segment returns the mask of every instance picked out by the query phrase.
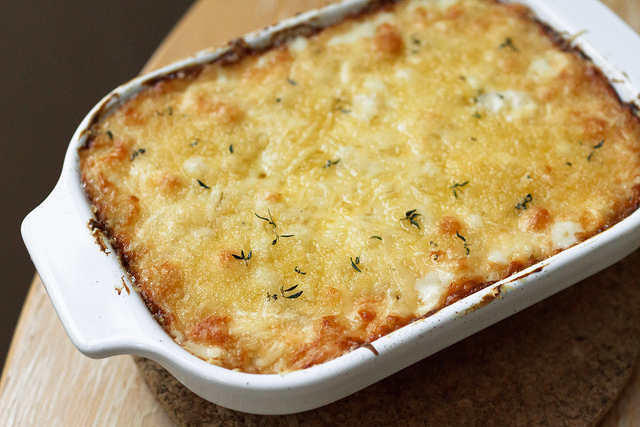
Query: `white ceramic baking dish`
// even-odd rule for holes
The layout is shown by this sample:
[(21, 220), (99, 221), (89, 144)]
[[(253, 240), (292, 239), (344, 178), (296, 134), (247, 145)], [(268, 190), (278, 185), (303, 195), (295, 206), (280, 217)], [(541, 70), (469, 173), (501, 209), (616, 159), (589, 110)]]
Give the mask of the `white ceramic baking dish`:
[[(24, 240), (55, 308), (69, 336), (77, 348), (88, 357), (100, 358), (120, 354), (140, 355), (157, 361), (190, 389), (204, 398), (228, 408), (258, 414), (280, 414), (300, 412), (330, 403), (380, 380), (613, 264), (640, 246), (640, 210), (634, 213), (622, 222), (590, 239), (520, 273), (375, 341), (373, 345), (378, 354), (365, 346), (330, 362), (284, 375), (260, 375), (237, 372), (211, 365), (185, 351), (173, 341), (154, 319), (129, 281), (127, 274), (110, 248), (102, 251), (88, 224), (93, 216), (80, 182), (77, 151), (87, 138), (87, 128), (115, 105), (146, 87), (146, 83), (197, 64), (209, 62), (234, 52), (229, 47), (202, 53), (126, 83), (104, 98), (84, 119), (72, 139), (65, 158), (61, 177), (51, 195), (24, 220), (22, 227)], [(569, 36), (579, 34), (574, 43), (596, 63), (613, 83), (623, 102), (637, 101), (640, 84), (640, 38), (615, 15), (596, 0), (522, 0), (546, 23)], [(252, 48), (266, 47), (279, 37), (308, 26), (324, 26), (367, 6), (368, 1), (354, 0), (303, 14), (270, 28), (246, 36), (244, 40)]]

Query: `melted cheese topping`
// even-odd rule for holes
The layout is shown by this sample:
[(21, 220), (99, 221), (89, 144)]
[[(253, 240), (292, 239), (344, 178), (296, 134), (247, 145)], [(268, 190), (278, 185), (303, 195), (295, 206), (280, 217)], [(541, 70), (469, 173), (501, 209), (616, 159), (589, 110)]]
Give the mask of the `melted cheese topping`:
[(640, 126), (636, 117), (620, 103), (600, 74), (577, 54), (560, 50), (523, 7), (478, 0), (438, 1), (402, 2), (373, 14), (349, 20), (311, 36), (225, 66), (214, 64), (203, 68), (197, 76), (164, 80), (127, 102), (93, 127), (93, 137), (80, 153), (82, 178), (95, 210), (150, 308), (173, 337), (190, 351), (214, 364), (247, 372), (270, 373), (300, 369), (334, 358), (593, 235), (631, 212), (638, 204)]

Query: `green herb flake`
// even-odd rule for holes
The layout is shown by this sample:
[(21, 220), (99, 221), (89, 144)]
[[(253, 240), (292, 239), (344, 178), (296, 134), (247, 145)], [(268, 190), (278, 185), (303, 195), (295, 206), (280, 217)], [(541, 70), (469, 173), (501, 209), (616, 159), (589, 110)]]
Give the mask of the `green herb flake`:
[(160, 111), (156, 110), (155, 114), (159, 116), (164, 116), (166, 111), (168, 116), (172, 116), (173, 114), (173, 108), (172, 106), (168, 106), (162, 111)]
[(268, 219), (267, 217), (263, 217), (254, 212), (254, 214), (256, 217), (267, 222), (268, 222), (268, 224), (273, 226), (275, 228), (277, 227), (276, 223), (273, 220), (269, 209), (268, 212)]
[(258, 218), (267, 222), (268, 224), (273, 226), (273, 231), (275, 235), (275, 237), (271, 244), (273, 245), (277, 244), (280, 238), (287, 238), (296, 236), (293, 234), (286, 234), (280, 235), (276, 230), (277, 226), (273, 219), (271, 215), (270, 210), (268, 210), (268, 217), (264, 217), (259, 215), (256, 213), (253, 214)]
[[(484, 89), (479, 89), (476, 94), (473, 98), (473, 101), (476, 105), (479, 101), (479, 97), (483, 95), (484, 95)], [(475, 113), (479, 116), (479, 113), (477, 112)], [(479, 118), (481, 118), (480, 117), (476, 117)]]
[(513, 40), (509, 37), (507, 37), (504, 41), (504, 42), (499, 45), (499, 49), (510, 48), (513, 52), (517, 52), (519, 51), (518, 47), (517, 49), (513, 43)]
[(360, 260), (357, 256), (354, 262), (353, 258), (350, 258), (351, 265), (353, 269), (360, 273), (361, 271), (361, 269), (357, 266), (360, 264)]
[(303, 292), (304, 291), (300, 291), (294, 294), (289, 295), (285, 295), (285, 293), (291, 292), (295, 290), (298, 286), (297, 284), (287, 289), (285, 289), (282, 285), (280, 289), (282, 297), (289, 299), (295, 299), (301, 296)]
[(287, 81), (290, 85), (295, 86), (299, 85), (298, 84), (298, 82), (294, 80), (293, 80), (290, 78), (288, 78)]
[(481, 119), (482, 117), (478, 111), (477, 111), (471, 116), (476, 119)]
[(308, 273), (301, 271), (301, 270), (297, 265), (294, 270), (297, 273), (302, 275), (306, 275)]
[(411, 52), (412, 54), (416, 54), (419, 53), (419, 47), (421, 46), (422, 42), (416, 35), (411, 35), (411, 43), (413, 47), (412, 46)]
[(113, 133), (109, 130), (107, 130), (106, 133), (109, 138), (109, 139), (113, 141), (114, 137), (113, 138)]
[(250, 250), (247, 256), (242, 249), (240, 255), (232, 254), (233, 257), (238, 260), (243, 260), (245, 261), (245, 265), (248, 265), (248, 261), (250, 260), (252, 256), (252, 251)]
[(464, 187), (469, 184), (469, 181), (468, 180), (462, 183), (457, 183), (454, 181), (453, 185), (452, 185), (448, 188), (452, 189), (454, 196), (457, 200), (460, 189), (460, 188)]
[(329, 161), (328, 159), (323, 167), (324, 168), (329, 168), (334, 165), (337, 165), (340, 161), (340, 159), (333, 161), (329, 159)]
[(466, 251), (467, 257), (470, 253), (470, 248), (467, 242), (466, 238), (461, 235), (460, 235), (458, 231), (456, 231), (456, 236), (463, 241), (464, 248)]
[(198, 178), (197, 180), (198, 184), (203, 188), (208, 189), (212, 188), (208, 186), (200, 180)]
[(339, 98), (335, 98), (334, 105), (335, 110), (340, 112), (344, 114), (348, 114), (352, 112), (351, 111), (349, 103), (338, 97)]
[(420, 229), (420, 227), (417, 221), (416, 222), (417, 217), (422, 216), (418, 213), (416, 213), (417, 209), (412, 209), (414, 210), (407, 211), (405, 214), (405, 218), (401, 218), (400, 221), (405, 220), (409, 221), (411, 225), (415, 226), (416, 228)]
[(519, 202), (516, 206), (516, 210), (527, 210), (528, 208), (527, 204), (529, 204), (531, 203), (533, 199), (531, 194), (527, 194), (522, 202)]
[(130, 160), (132, 161), (139, 155), (146, 153), (146, 149), (142, 148), (135, 150), (132, 154)]
[(198, 138), (194, 138), (194, 139), (190, 144), (191, 147), (195, 147), (200, 141), (200, 139)]
[(370, 235), (370, 239), (374, 239), (382, 241), (383, 240), (382, 237), (375, 235), (371, 236)]
[(230, 144), (229, 147), (229, 152), (232, 153), (234, 152), (233, 144)]
[(280, 238), (285, 238), (292, 237), (296, 236), (292, 234), (286, 235), (280, 235), (274, 230), (275, 236), (276, 236), (274, 240), (272, 241), (272, 245), (274, 245), (278, 242)]
[(587, 157), (587, 161), (589, 161), (590, 162), (592, 158), (595, 153), (595, 149), (596, 150), (602, 147), (605, 141), (604, 139), (597, 144), (593, 146), (592, 145), (593, 150)]

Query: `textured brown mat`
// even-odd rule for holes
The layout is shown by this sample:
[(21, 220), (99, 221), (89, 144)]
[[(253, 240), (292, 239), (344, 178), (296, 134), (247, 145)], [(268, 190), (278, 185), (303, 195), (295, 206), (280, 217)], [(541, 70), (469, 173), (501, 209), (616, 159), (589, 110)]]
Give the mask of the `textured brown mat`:
[(228, 425), (312, 425), (354, 425), (359, 424), (394, 425), (572, 425), (595, 425), (613, 403), (628, 379), (640, 347), (640, 250), (612, 267), (550, 298), (357, 393), (328, 406), (300, 414), (283, 416), (257, 416), (228, 410), (203, 400), (188, 390), (156, 363), (142, 358), (135, 358), (140, 373), (165, 410), (181, 425), (215, 426)]

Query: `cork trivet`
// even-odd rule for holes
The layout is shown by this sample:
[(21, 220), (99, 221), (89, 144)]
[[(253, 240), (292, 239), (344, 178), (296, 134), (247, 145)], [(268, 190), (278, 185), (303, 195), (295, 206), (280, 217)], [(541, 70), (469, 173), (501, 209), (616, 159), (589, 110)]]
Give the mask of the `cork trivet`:
[(299, 414), (282, 416), (257, 416), (229, 410), (203, 400), (188, 390), (159, 365), (146, 359), (135, 358), (139, 371), (150, 389), (171, 417), (180, 425), (219, 426), (224, 425), (306, 425), (434, 425), (572, 425), (579, 426), (596, 424), (611, 406), (627, 381), (640, 348), (640, 255), (639, 250), (619, 263), (588, 279), (353, 395), (325, 407)]

